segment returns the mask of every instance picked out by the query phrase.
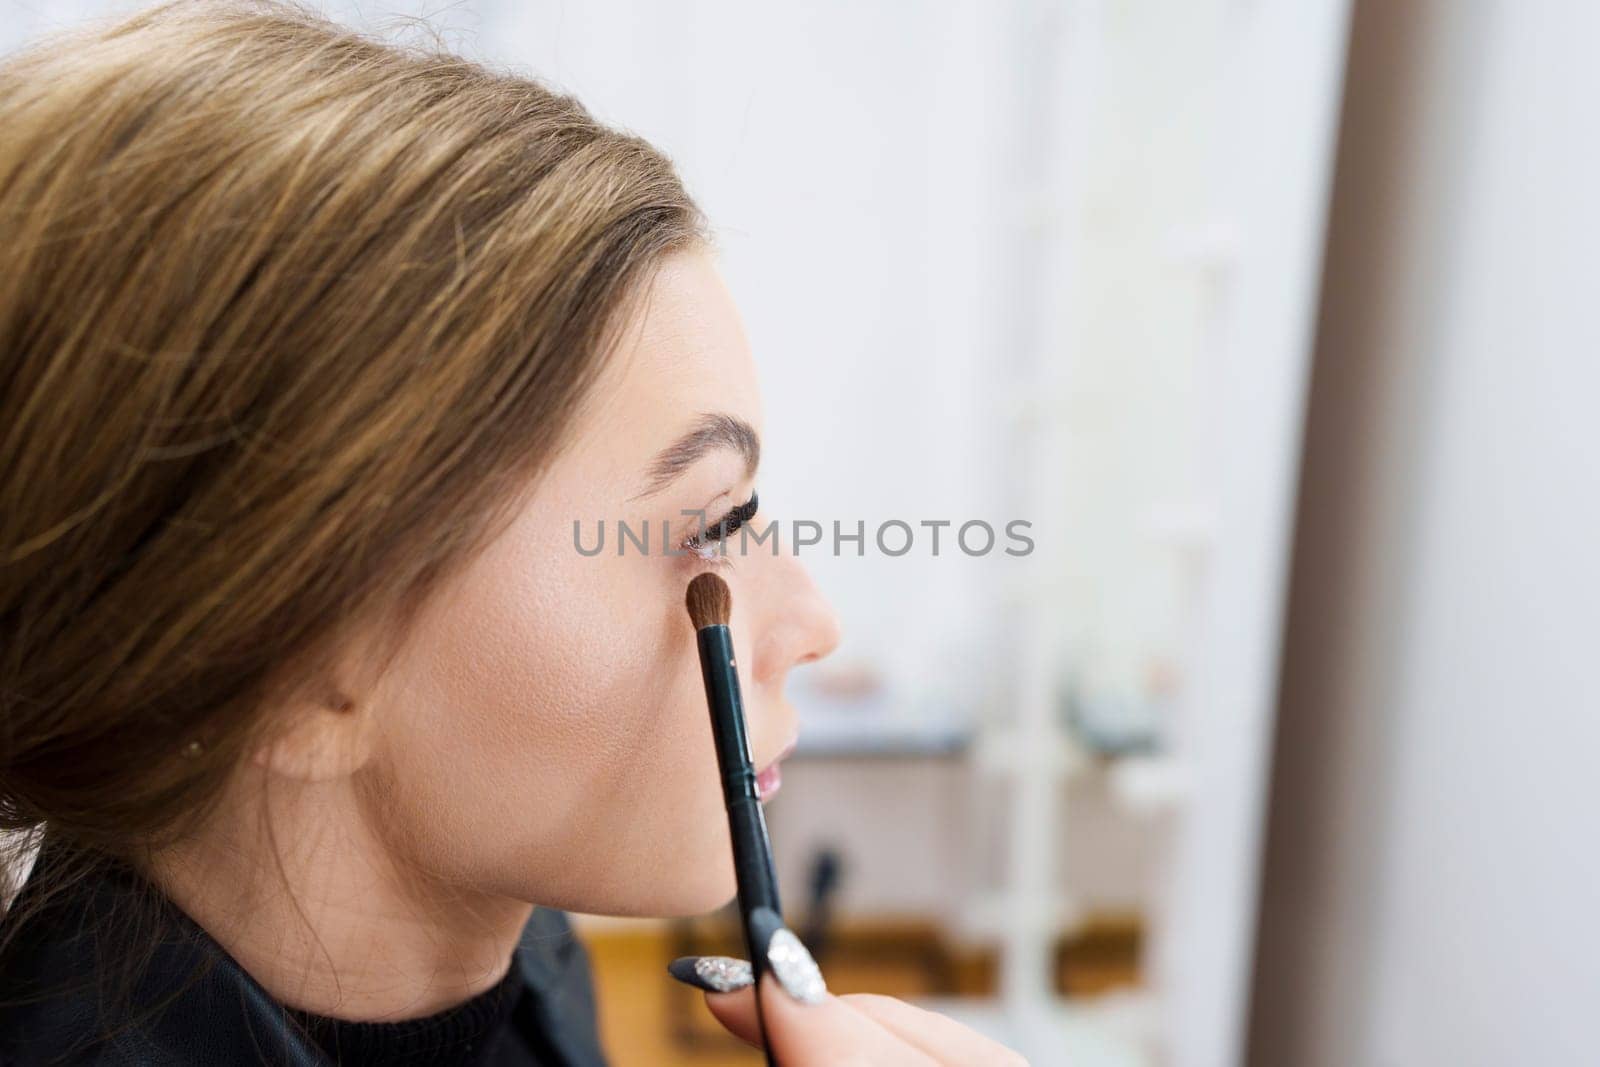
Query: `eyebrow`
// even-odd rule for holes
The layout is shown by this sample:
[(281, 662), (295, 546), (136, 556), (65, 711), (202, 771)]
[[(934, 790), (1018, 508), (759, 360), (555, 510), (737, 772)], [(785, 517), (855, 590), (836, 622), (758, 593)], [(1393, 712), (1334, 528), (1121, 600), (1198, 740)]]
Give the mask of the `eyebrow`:
[(657, 454), (646, 473), (646, 486), (634, 499), (647, 497), (661, 491), (702, 458), (718, 449), (730, 449), (741, 454), (746, 464), (747, 476), (753, 475), (758, 467), (760, 458), (760, 439), (750, 424), (732, 415), (714, 413), (701, 415), (691, 429)]

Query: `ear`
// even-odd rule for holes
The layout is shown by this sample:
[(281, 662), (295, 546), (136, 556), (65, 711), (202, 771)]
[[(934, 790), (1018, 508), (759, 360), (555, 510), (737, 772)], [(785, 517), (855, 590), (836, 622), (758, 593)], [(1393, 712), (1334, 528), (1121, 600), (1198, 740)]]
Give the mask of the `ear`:
[(370, 703), (356, 700), (336, 689), (319, 698), (306, 700), (294, 707), (283, 709), (284, 727), (251, 754), (252, 762), (277, 775), (306, 782), (326, 781), (351, 775), (372, 759), (375, 737), (374, 720)]

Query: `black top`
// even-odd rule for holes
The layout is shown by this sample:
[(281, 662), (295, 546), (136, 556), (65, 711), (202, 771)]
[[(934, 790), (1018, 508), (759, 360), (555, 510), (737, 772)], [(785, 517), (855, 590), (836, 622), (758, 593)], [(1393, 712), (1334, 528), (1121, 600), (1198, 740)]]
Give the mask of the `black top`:
[(526, 988), (526, 979), (514, 965), (496, 986), (460, 1004), (430, 1016), (397, 1022), (361, 1022), (336, 1019), (291, 1009), (290, 1015), (337, 1064), (436, 1065), (443, 1067), (478, 1065), (506, 1067), (544, 1062), (536, 1051), (516, 1028), (515, 1009)]
[[(129, 935), (126, 907), (131, 890), (153, 891), (127, 868), (116, 868), (72, 888), (18, 931), (0, 974), (0, 1066), (9, 1067), (61, 1064), (82, 1067), (173, 1067), (179, 1065), (305, 1067), (424, 1064), (451, 1067), (603, 1067), (587, 956), (562, 911), (535, 908), (502, 982), (463, 1003), (428, 1017), (397, 1022), (357, 1022), (328, 1018), (286, 1007), (272, 998), (215, 940), (163, 895), (158, 931)], [(138, 971), (129, 992), (96, 983), (135, 947), (118, 943), (122, 936), (157, 945), (148, 965)], [(35, 865), (36, 872), (51, 860), (48, 840)]]

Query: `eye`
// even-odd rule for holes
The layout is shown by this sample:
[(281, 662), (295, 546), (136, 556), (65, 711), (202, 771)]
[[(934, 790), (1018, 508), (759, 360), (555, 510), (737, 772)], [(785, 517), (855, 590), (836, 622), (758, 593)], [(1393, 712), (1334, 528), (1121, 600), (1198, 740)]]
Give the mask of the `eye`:
[(756, 515), (759, 505), (758, 494), (753, 490), (750, 499), (730, 510), (716, 522), (685, 539), (682, 547), (706, 558), (714, 547), (724, 542)]

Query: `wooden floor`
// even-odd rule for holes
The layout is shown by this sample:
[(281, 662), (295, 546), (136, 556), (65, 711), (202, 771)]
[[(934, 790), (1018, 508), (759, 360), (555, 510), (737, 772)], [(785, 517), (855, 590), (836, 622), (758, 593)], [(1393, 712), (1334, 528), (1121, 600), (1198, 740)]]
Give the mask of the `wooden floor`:
[(701, 994), (669, 978), (665, 967), (672, 957), (667, 932), (583, 932), (593, 965), (603, 1042), (612, 1063), (619, 1067), (654, 1064), (663, 1067), (759, 1067), (764, 1061), (759, 1053), (726, 1034), (705, 1009)]

